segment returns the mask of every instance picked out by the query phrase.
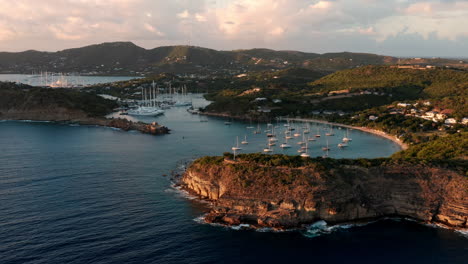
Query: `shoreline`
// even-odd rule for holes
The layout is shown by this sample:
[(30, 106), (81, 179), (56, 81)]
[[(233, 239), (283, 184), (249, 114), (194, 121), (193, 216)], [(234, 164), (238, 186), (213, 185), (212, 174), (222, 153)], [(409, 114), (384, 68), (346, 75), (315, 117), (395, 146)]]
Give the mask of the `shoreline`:
[[(386, 132), (379, 130), (369, 128), (365, 127), (360, 127), (354, 126), (322, 120), (317, 119), (301, 118), (286, 118), (278, 117), (280, 121), (287, 120), (316, 123), (331, 125), (336, 126), (353, 129), (359, 130), (368, 133), (388, 139), (395, 143), (403, 150), (407, 150), (410, 146), (408, 144), (403, 142), (394, 136), (386, 133)], [(234, 116), (224, 113), (200, 112), (197, 113), (200, 115), (212, 116), (216, 117), (229, 118), (245, 121), (250, 119), (249, 118), (238, 116)], [(262, 120), (266, 122), (268, 120)]]
[[(308, 122), (324, 124), (335, 126), (343, 127), (358, 130), (372, 134), (388, 139), (399, 145), (402, 150), (406, 150), (410, 147), (405, 143), (400, 140), (394, 136), (386, 133), (386, 132), (379, 130), (369, 128), (365, 127), (360, 127), (354, 126), (338, 123), (321, 120), (316, 119), (298, 118), (285, 118), (285, 120), (288, 120), (304, 122)], [(281, 121), (284, 118), (280, 118)]]
[(119, 129), (125, 131), (138, 131), (143, 134), (158, 135), (169, 134), (170, 130), (166, 127), (162, 126), (155, 122), (149, 124), (141, 122), (134, 122), (126, 119), (120, 118), (94, 118), (86, 117), (88, 118), (68, 119), (58, 119), (50, 118), (52, 119), (18, 118), (12, 118), (0, 119), (3, 122), (7, 121), (26, 122), (38, 122), (62, 124), (76, 124), (84, 126), (92, 126), (105, 127)]

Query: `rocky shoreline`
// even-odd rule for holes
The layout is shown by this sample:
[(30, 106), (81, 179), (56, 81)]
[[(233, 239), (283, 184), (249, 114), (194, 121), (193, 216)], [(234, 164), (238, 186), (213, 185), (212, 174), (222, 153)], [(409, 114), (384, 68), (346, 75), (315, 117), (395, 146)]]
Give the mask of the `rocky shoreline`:
[(466, 231), (468, 218), (468, 198), (466, 194), (468, 187), (468, 177), (451, 170), (430, 165), (396, 164), (368, 167), (344, 165), (326, 169), (318, 162), (304, 167), (294, 168), (274, 166), (265, 166), (251, 162), (222, 160), (208, 164), (204, 161), (197, 160), (188, 169), (181, 179), (180, 184), (185, 191), (212, 202), (212, 208), (204, 217), (205, 222), (234, 226), (247, 224), (254, 228), (266, 228), (283, 229), (300, 228), (324, 219), (329, 224), (369, 221), (390, 217), (410, 218), (420, 222), (441, 225), (454, 229)]
[(118, 118), (90, 117), (80, 111), (62, 111), (58, 110), (54, 112), (41, 113), (41, 111), (21, 112), (4, 112), (0, 114), (0, 120), (16, 120), (47, 121), (59, 123), (64, 123), (84, 125), (90, 125), (106, 127), (117, 128), (126, 131), (134, 130), (146, 134), (157, 135), (170, 134), (170, 129), (155, 122), (150, 124), (141, 122), (134, 122), (126, 119)]

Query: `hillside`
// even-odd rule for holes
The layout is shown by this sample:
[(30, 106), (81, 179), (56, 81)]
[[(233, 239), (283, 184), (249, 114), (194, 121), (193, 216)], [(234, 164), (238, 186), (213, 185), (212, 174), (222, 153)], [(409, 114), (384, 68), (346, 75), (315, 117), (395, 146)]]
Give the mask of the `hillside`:
[(250, 71), (273, 69), (283, 69), (293, 67), (300, 67), (329, 72), (344, 69), (371, 64), (381, 65), (395, 62), (396, 58), (371, 54), (351, 53), (337, 53), (319, 54), (294, 51), (278, 51), (266, 49), (259, 49), (224, 51), (219, 51), (206, 48), (190, 46), (167, 46), (150, 49), (144, 49), (130, 42), (111, 42), (54, 52), (27, 51), (15, 53), (9, 52), (0, 52), (0, 73), (27, 73), (44, 71), (63, 72), (78, 72), (84, 74), (105, 74), (109, 75), (126, 74), (137, 75), (166, 72), (181, 73), (213, 73), (232, 74)]
[(438, 69), (427, 69), (423, 70), (415, 69), (402, 69), (383, 66), (366, 66), (337, 72), (326, 76), (309, 84), (310, 89), (315, 92), (327, 92), (337, 90), (348, 89), (352, 92), (360, 91), (369, 89), (379, 91), (391, 93), (405, 94), (409, 97), (414, 97), (425, 96), (431, 98), (436, 98), (450, 96), (468, 96), (468, 72), (460, 70)]
[(116, 107), (116, 103), (102, 98), (96, 95), (67, 89), (55, 89), (35, 88), (24, 85), (19, 86), (9, 83), (0, 82), (0, 119), (11, 119), (60, 120), (78, 119), (90, 117), (98, 117), (106, 115)]
[(205, 222), (232, 225), (247, 224), (254, 228), (271, 227), (281, 229), (299, 227), (322, 220), (332, 223), (375, 220), (385, 217), (408, 217), (424, 223), (436, 223), (466, 230), (468, 217), (466, 191), (468, 184), (468, 178), (460, 172), (442, 165), (385, 160), (349, 160), (313, 159), (280, 155), (244, 154), (237, 157), (235, 161), (228, 154), (224, 157), (205, 157), (195, 161), (183, 176), (181, 184), (184, 188), (200, 197), (215, 201), (209, 213), (205, 215)]

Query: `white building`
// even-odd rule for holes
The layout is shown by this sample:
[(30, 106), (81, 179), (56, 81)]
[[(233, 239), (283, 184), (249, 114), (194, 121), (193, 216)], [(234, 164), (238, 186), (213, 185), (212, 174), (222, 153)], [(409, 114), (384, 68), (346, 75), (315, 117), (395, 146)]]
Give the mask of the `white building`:
[(449, 118), (445, 120), (445, 124), (456, 124), (457, 122), (455, 118)]
[(397, 106), (400, 107), (407, 107), (411, 106), (411, 104), (405, 103), (398, 103)]

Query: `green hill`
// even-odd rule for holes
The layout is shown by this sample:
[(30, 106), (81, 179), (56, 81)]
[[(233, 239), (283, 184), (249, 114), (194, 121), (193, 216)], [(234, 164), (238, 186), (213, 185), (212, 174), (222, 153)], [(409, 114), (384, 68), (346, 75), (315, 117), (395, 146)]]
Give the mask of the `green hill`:
[(4, 116), (8, 117), (9, 114), (18, 112), (22, 113), (27, 112), (35, 112), (39, 114), (42, 112), (47, 113), (64, 109), (68, 111), (80, 111), (85, 114), (93, 117), (106, 115), (112, 111), (118, 105), (113, 101), (107, 100), (94, 94), (68, 89), (55, 89), (37, 88), (24, 85), (17, 85), (12, 83), (0, 82), (0, 119)]
[(97, 74), (148, 74), (165, 72), (184, 73), (230, 73), (250, 71), (275, 70), (289, 68), (309, 68), (315, 70), (334, 71), (347, 68), (370, 64), (384, 64), (388, 63), (387, 57), (373, 54), (349, 53), (337, 53), (321, 54), (293, 51), (278, 51), (267, 49), (256, 49), (224, 51), (192, 46), (165, 46), (152, 49), (144, 49), (130, 42), (111, 42), (53, 52), (28, 51), (15, 53), (9, 52), (0, 52), (0, 72), (7, 73), (27, 73), (44, 71), (65, 72), (79, 72)]
[(309, 83), (309, 88), (315, 92), (327, 92), (337, 90), (348, 89), (352, 91), (372, 90), (383, 91), (390, 93), (394, 93), (408, 97), (408, 99), (420, 97), (435, 98), (439, 98), (449, 96), (468, 96), (468, 71), (444, 69), (427, 69), (423, 70), (411, 69), (401, 69), (384, 66), (367, 66), (363, 67), (341, 71), (328, 75), (316, 81)]

